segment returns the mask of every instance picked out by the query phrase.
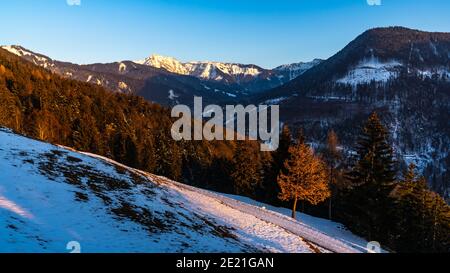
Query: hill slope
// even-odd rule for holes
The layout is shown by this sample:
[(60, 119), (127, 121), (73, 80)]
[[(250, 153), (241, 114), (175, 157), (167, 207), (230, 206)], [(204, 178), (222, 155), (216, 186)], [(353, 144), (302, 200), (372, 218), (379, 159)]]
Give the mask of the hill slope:
[[(325, 224), (313, 227), (290, 219), (284, 215), (240, 202), (222, 195), (198, 189), (171, 181), (167, 179), (129, 168), (102, 157), (82, 153), (19, 136), (6, 129), (0, 129), (0, 228), (3, 239), (0, 243), (0, 252), (68, 252), (65, 245), (70, 241), (79, 241), (82, 252), (315, 252), (360, 252), (366, 242), (354, 236), (337, 224), (317, 219)], [(335, 227), (332, 238), (319, 230), (321, 226)]]

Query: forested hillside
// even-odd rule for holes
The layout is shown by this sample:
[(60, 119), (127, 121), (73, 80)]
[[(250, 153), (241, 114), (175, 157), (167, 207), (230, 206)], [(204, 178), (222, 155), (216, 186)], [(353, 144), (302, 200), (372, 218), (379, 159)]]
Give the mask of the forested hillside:
[[(133, 167), (187, 182), (194, 181), (199, 184), (207, 185), (206, 177), (226, 177), (229, 161), (233, 158), (235, 142), (209, 142), (205, 141), (187, 142), (174, 142), (170, 133), (172, 122), (169, 109), (149, 102), (137, 96), (114, 93), (96, 85), (62, 78), (0, 49), (0, 124), (30, 137), (72, 147), (78, 150), (101, 154)], [(252, 153), (258, 154), (259, 145), (255, 142), (250, 149)], [(224, 189), (231, 189), (232, 185), (221, 184), (216, 187)], [(225, 173), (220, 173), (221, 168), (216, 166), (222, 166)]]

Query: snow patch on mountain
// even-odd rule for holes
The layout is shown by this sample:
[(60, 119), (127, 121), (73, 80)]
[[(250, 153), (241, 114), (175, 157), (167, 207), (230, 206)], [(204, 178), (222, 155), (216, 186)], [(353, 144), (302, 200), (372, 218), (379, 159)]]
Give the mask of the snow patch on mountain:
[(118, 87), (120, 91), (125, 92), (131, 92), (131, 90), (129, 86), (124, 82), (120, 81), (118, 84)]
[(277, 105), (286, 100), (290, 98), (285, 96), (284, 96), (282, 97), (276, 98), (268, 100), (263, 103), (266, 105)]
[(54, 66), (51, 59), (48, 58), (42, 55), (36, 54), (20, 46), (14, 45), (9, 45), (7, 46), (1, 46), (2, 49), (6, 50), (11, 53), (20, 57), (26, 57), (31, 58), (33, 63), (37, 65), (39, 65), (45, 68), (47, 68), (50, 66)]
[(173, 100), (179, 97), (179, 96), (175, 94), (173, 90), (171, 90), (173, 89), (169, 90), (169, 94), (168, 98), (171, 100)]
[(26, 50), (25, 49), (18, 46), (2, 46), (0, 47), (10, 52), (11, 53), (21, 57), (24, 56), (33, 56), (36, 55), (31, 52)]
[(342, 78), (339, 79), (335, 82), (343, 84), (356, 85), (360, 84), (369, 83), (373, 81), (378, 82), (386, 82), (391, 79), (398, 77), (399, 73), (398, 68), (403, 66), (399, 61), (393, 60), (387, 62), (383, 62), (379, 61), (375, 56), (371, 58), (363, 60), (352, 69), (348, 71), (346, 75)]
[(119, 65), (119, 72), (122, 72), (120, 73), (125, 72), (126, 72), (127, 66), (125, 63), (121, 62)]

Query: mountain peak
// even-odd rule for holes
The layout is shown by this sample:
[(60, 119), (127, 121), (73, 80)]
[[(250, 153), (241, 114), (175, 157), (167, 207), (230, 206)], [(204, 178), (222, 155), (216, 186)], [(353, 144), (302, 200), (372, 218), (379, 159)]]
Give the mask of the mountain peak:
[(188, 75), (188, 71), (185, 68), (183, 64), (176, 59), (172, 57), (169, 57), (157, 54), (152, 54), (151, 56), (145, 59), (140, 61), (136, 61), (136, 63), (144, 65), (151, 66), (157, 68), (162, 68), (170, 72), (183, 75)]

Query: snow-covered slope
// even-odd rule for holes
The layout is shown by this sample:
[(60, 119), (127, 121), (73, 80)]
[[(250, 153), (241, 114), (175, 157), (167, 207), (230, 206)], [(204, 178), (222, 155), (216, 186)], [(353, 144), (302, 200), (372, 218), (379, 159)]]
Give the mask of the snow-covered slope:
[(49, 58), (43, 55), (35, 53), (17, 45), (9, 45), (7, 46), (0, 46), (0, 48), (4, 49), (13, 54), (23, 58), (27, 59), (36, 65), (41, 66), (45, 68), (50, 68), (55, 66), (54, 61)]
[(373, 81), (385, 83), (389, 80), (396, 78), (400, 74), (400, 70), (403, 66), (400, 62), (393, 60), (389, 62), (382, 62), (373, 56), (371, 58), (362, 60), (358, 65), (348, 71), (348, 73), (342, 78), (337, 80), (338, 84), (339, 83), (354, 85), (365, 83), (369, 83)]
[(385, 83), (391, 80), (397, 79), (400, 74), (402, 69), (406, 67), (409, 73), (413, 73), (422, 77), (423, 79), (428, 78), (440, 78), (450, 80), (450, 69), (443, 67), (422, 69), (418, 69), (411, 66), (406, 66), (397, 60), (381, 61), (373, 55), (369, 58), (362, 59), (356, 66), (350, 68), (345, 76), (337, 80), (336, 82), (342, 84), (347, 84), (353, 86), (360, 84), (367, 84), (372, 82), (381, 83)]
[(76, 241), (80, 243), (82, 252), (319, 252), (360, 252), (366, 243), (360, 239), (349, 241), (348, 231), (321, 231), (321, 225), (311, 226), (307, 223), (297, 222), (281, 214), (218, 194), (177, 183), (164, 178), (126, 167), (103, 157), (78, 152), (19, 136), (5, 129), (0, 129), (0, 237), (0, 252), (67, 252), (67, 242)]

